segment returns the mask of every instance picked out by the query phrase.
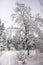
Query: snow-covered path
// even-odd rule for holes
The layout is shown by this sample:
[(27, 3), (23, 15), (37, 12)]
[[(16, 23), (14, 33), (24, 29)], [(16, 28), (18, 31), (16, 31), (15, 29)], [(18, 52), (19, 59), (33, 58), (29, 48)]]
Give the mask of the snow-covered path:
[(5, 52), (4, 52), (2, 56), (0, 58), (0, 65), (19, 65), (18, 61), (17, 60), (17, 54), (15, 52), (11, 51), (7, 51)]

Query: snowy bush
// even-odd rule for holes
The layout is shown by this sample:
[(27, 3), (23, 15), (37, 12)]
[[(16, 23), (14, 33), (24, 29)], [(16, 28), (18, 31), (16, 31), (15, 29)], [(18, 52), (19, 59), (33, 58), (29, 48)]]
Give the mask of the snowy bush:
[(21, 61), (23, 65), (26, 64), (25, 58), (26, 60), (26, 53), (25, 55), (24, 51), (20, 51), (17, 55), (19, 61)]

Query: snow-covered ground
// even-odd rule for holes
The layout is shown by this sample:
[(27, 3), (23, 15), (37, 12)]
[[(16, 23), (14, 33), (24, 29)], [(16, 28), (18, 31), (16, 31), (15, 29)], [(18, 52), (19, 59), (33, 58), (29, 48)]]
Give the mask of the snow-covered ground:
[[(3, 52), (2, 56), (0, 56), (0, 65), (23, 65), (22, 62), (23, 61), (18, 60), (17, 53), (19, 53), (19, 51), (7, 51)], [(25, 58), (25, 65), (43, 65), (43, 53), (41, 54), (31, 56), (33, 55), (30, 55)]]
[(0, 58), (0, 64), (3, 65), (19, 65), (19, 64), (17, 60), (17, 54), (15, 52), (11, 51), (5, 51), (7, 52), (3, 52), (3, 54)]

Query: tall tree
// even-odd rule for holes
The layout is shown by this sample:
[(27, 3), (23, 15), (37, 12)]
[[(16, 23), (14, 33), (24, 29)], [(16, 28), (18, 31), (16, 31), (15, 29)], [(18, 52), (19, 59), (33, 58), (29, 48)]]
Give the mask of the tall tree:
[(26, 7), (25, 4), (16, 3), (17, 6), (14, 10), (14, 14), (12, 14), (12, 18), (15, 19), (15, 22), (19, 23), (19, 24), (22, 29), (23, 26), (23, 28), (25, 31), (24, 30), (25, 34), (25, 44), (23, 45), (26, 45), (27, 41), (27, 37), (29, 32), (30, 20), (30, 16), (31, 18), (30, 14), (31, 8), (30, 7)]
[[(23, 30), (25, 36), (24, 37), (22, 41), (23, 41), (23, 46), (26, 50), (26, 48), (29, 49), (30, 47), (29, 43), (30, 45), (30, 43), (34, 43), (34, 38), (35, 40), (34, 33), (34, 32), (40, 36), (42, 33), (39, 27), (38, 26), (39, 23), (37, 22), (40, 22), (36, 19), (38, 18), (39, 20), (38, 15), (36, 16), (38, 17), (34, 19), (36, 20), (33, 19), (30, 13), (31, 9), (30, 7), (26, 7), (25, 4), (16, 3), (17, 7), (14, 9), (14, 13), (12, 14), (12, 18), (15, 22), (16, 24), (16, 22), (19, 23), (20, 26)], [(35, 46), (34, 44), (33, 46)]]

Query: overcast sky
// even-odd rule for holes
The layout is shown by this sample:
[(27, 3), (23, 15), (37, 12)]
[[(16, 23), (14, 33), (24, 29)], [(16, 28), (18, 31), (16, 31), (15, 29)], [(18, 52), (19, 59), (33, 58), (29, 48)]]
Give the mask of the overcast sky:
[(0, 17), (3, 23), (4, 21), (6, 29), (7, 27), (12, 25), (13, 23), (11, 16), (11, 15), (13, 12), (13, 10), (16, 6), (16, 2), (23, 3), (27, 6), (30, 6), (32, 9), (32, 14), (35, 14), (40, 12), (40, 9), (43, 9), (43, 5), (42, 7), (41, 4), (40, 5), (39, 0), (0, 0)]

